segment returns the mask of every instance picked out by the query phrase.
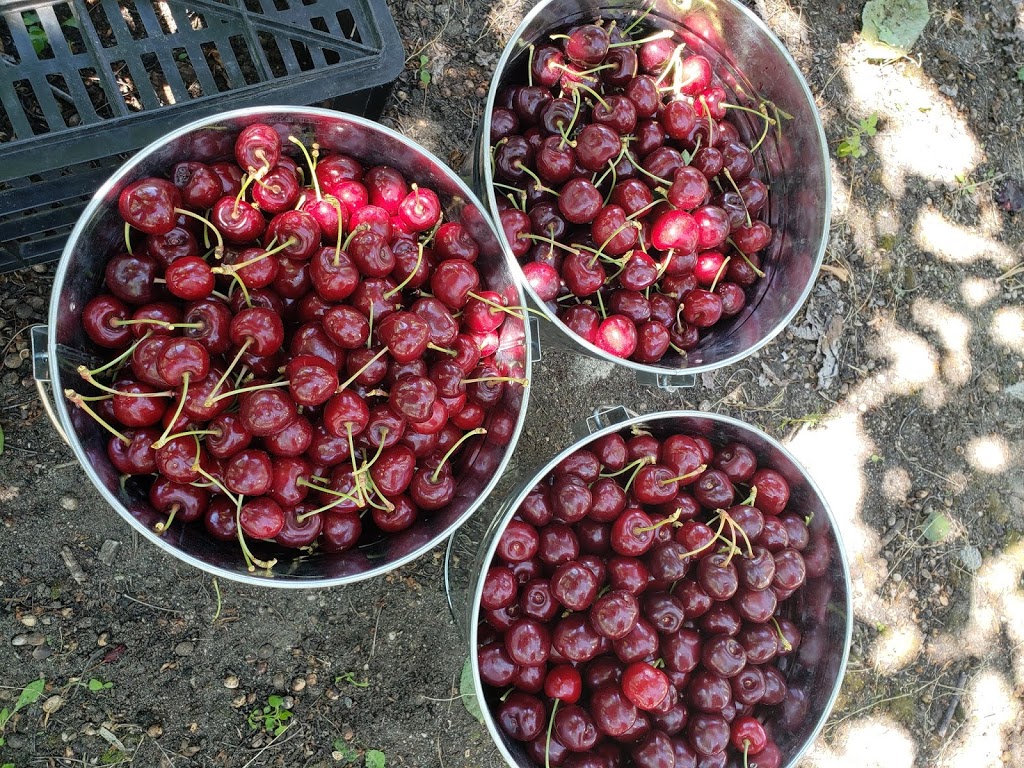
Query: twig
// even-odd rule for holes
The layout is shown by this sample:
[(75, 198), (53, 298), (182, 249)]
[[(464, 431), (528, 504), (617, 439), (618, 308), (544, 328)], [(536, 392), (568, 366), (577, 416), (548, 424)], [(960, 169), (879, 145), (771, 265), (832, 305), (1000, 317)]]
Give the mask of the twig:
[(222, 599), (218, 581), (216, 577), (213, 577), (212, 581), (216, 597), (216, 610), (214, 615), (211, 620), (211, 624), (215, 624), (220, 615), (222, 606)]
[(956, 709), (959, 704), (963, 690), (968, 678), (967, 672), (963, 671), (960, 675), (957, 684), (957, 689), (954, 693), (937, 730), (937, 735), (941, 738), (945, 738), (947, 732), (952, 721)]
[(380, 619), (383, 608), (382, 604), (378, 609), (377, 613), (377, 617), (375, 622), (371, 646), (370, 658), (373, 658), (374, 654)]
[[(301, 726), (296, 727), (290, 727), (275, 737), (265, 746), (261, 749), (248, 761), (241, 768), (247, 768), (251, 765), (266, 751), (272, 747), (279, 747), (291, 740), (302, 730)], [(278, 740), (290, 730), (296, 731), (292, 735), (278, 743)]]
[(148, 603), (144, 601), (134, 598), (127, 594), (122, 594), (122, 597), (131, 601), (150, 608), (156, 610), (174, 614), (182, 614), (183, 612), (178, 610), (166, 608)]

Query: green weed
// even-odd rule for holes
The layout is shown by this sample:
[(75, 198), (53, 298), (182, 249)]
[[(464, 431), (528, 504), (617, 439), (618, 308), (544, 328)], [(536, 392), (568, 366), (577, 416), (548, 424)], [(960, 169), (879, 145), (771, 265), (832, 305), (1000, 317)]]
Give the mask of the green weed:
[(293, 713), (284, 707), (283, 697), (272, 695), (267, 698), (267, 705), (260, 709), (253, 710), (249, 715), (247, 720), (250, 727), (254, 730), (262, 730), (274, 737), (281, 735), (289, 726), (289, 721), (293, 717)]
[(867, 148), (861, 140), (866, 136), (871, 137), (876, 135), (879, 116), (875, 113), (853, 125), (850, 133), (840, 141), (836, 151), (837, 156), (859, 158), (867, 154)]

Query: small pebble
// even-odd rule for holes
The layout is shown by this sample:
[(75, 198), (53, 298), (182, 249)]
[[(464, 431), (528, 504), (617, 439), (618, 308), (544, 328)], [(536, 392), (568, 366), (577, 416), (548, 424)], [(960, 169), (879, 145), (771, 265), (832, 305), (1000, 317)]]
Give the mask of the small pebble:
[(294, 678), (291, 684), (291, 690), (297, 693), (303, 691), (306, 687), (306, 680), (303, 678)]
[(177, 644), (174, 649), (175, 655), (183, 657), (191, 655), (194, 650), (194, 643), (188, 641), (184, 641)]
[(60, 505), (64, 510), (73, 511), (77, 509), (79, 504), (77, 499), (71, 496), (63, 496), (60, 500)]
[(39, 661), (47, 659), (52, 655), (53, 651), (48, 645), (42, 645), (35, 648), (32, 653), (33, 659)]
[(102, 545), (98, 557), (100, 561), (109, 566), (113, 564), (116, 554), (122, 544), (118, 541), (107, 539)]
[(279, 672), (273, 676), (272, 681), (273, 686), (277, 689), (285, 689), (285, 677), (283, 673)]
[(4, 364), (7, 368), (14, 369), (19, 368), (22, 362), (22, 358), (16, 353), (13, 352), (6, 355), (4, 359)]
[(258, 657), (262, 659), (269, 659), (273, 654), (273, 646), (270, 644), (263, 644), (258, 651)]
[(243, 693), (236, 696), (232, 699), (231, 706), (236, 709), (240, 708), (246, 704), (247, 696)]
[(37, 617), (32, 614), (26, 614), (21, 617), (20, 621), (23, 625), (27, 627), (34, 627), (37, 625), (38, 621)]
[(232, 689), (237, 689), (240, 683), (239, 679), (235, 674), (230, 674), (225, 677), (223, 683), (225, 688)]
[(156, 738), (160, 737), (163, 733), (163, 729), (161, 725), (157, 724), (152, 724), (147, 730), (147, 735), (152, 738)]

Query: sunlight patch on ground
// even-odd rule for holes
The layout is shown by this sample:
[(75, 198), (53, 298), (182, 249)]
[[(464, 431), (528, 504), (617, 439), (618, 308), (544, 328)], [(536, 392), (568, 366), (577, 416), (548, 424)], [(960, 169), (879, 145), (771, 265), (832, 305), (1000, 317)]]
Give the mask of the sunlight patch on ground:
[(1014, 265), (1016, 257), (1012, 250), (998, 241), (998, 232), (990, 231), (988, 227), (976, 228), (963, 227), (948, 220), (939, 212), (933, 209), (922, 208), (914, 228), (915, 239), (920, 247), (947, 262), (957, 264), (965, 264), (987, 259), (1001, 269), (1006, 269)]
[(923, 642), (920, 630), (912, 623), (906, 623), (901, 626), (893, 627), (880, 634), (873, 647), (871, 657), (874, 667), (883, 674), (893, 673), (908, 666), (920, 653)]
[(853, 721), (842, 726), (832, 745), (827, 744), (820, 738), (806, 759), (809, 768), (911, 768), (915, 763), (916, 748), (913, 740), (907, 730), (886, 716), (873, 716)]
[(948, 768), (977, 768), (1000, 765), (1008, 728), (1013, 724), (1019, 714), (1020, 706), (1002, 675), (994, 670), (985, 670), (976, 677), (970, 686), (967, 697), (970, 704), (966, 722), (961, 736), (957, 737), (957, 745), (941, 763)]
[(1005, 438), (999, 435), (989, 435), (987, 436), (974, 438), (968, 443), (966, 455), (971, 466), (980, 471), (991, 474), (997, 474), (1005, 471), (1009, 463), (1009, 446)]
[(882, 118), (876, 136), (863, 139), (879, 157), (885, 158), (881, 170), (883, 186), (896, 197), (903, 196), (908, 175), (953, 184), (958, 174), (966, 174), (983, 160), (982, 153), (967, 123), (938, 91), (936, 86), (926, 74), (916, 66), (901, 64), (895, 66), (869, 63), (862, 48), (853, 47), (839, 54), (838, 61), (849, 91), (850, 105), (847, 117), (855, 122), (876, 113)]
[(910, 494), (913, 488), (913, 481), (906, 467), (900, 466), (893, 468), (887, 469), (883, 475), (882, 491), (887, 500), (894, 503), (903, 503)]
[[(966, 657), (988, 658), (1002, 647), (1000, 635), (1004, 630), (1011, 647), (1019, 649), (1024, 645), (1024, 595), (1020, 587), (1021, 576), (1024, 571), (1024, 542), (1018, 542), (1000, 554), (986, 560), (973, 581), (970, 613), (967, 623), (959, 631), (942, 634), (929, 642), (926, 653), (932, 663), (940, 665)], [(1013, 653), (1011, 660), (1017, 685), (1024, 685), (1024, 656), (1018, 651)]]
[(878, 533), (862, 520), (860, 513), (864, 494), (864, 476), (862, 468), (876, 449), (863, 427), (858, 414), (850, 412), (831, 418), (815, 427), (802, 429), (786, 446), (813, 478), (822, 491), (835, 519), (846, 550), (851, 572), (851, 592), (855, 612), (859, 618), (872, 625), (884, 625), (890, 631), (879, 638), (879, 648), (873, 655), (879, 667), (887, 671), (898, 669), (911, 662), (920, 649), (921, 635), (911, 619), (913, 606), (903, 593), (893, 601), (885, 600), (878, 594), (888, 574), (888, 567), (879, 557), (881, 546)]
[(912, 307), (913, 318), (920, 325), (930, 329), (940, 338), (945, 351), (941, 363), (941, 368), (944, 378), (950, 383), (962, 387), (969, 382), (972, 372), (972, 367), (969, 346), (972, 328), (968, 320), (962, 315), (952, 311), (943, 303), (923, 298), (915, 301)]
[(878, 329), (880, 352), (888, 358), (891, 364), (885, 377), (877, 377), (889, 395), (909, 395), (920, 392), (922, 399), (928, 407), (935, 408), (945, 404), (948, 394), (947, 388), (938, 375), (939, 365), (939, 355), (924, 338), (893, 323), (889, 323)]
[(993, 314), (990, 330), (991, 337), (999, 344), (1015, 352), (1024, 354), (1024, 310), (1019, 307), (1002, 307)]
[(970, 307), (977, 308), (997, 297), (1001, 292), (1001, 288), (997, 281), (974, 277), (968, 277), (961, 284), (961, 296)]

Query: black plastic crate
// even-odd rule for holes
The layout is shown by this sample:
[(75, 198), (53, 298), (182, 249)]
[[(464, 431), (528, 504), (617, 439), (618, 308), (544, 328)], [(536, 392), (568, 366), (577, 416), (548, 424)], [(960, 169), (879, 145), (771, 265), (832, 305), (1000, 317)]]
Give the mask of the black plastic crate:
[(374, 118), (380, 115), (391, 85), (404, 66), (403, 44), (384, 0), (3, 0), (0, 9), (0, 272), (57, 259), (75, 221), (97, 187), (133, 152), (180, 125), (227, 109), (268, 104), (318, 105)]

